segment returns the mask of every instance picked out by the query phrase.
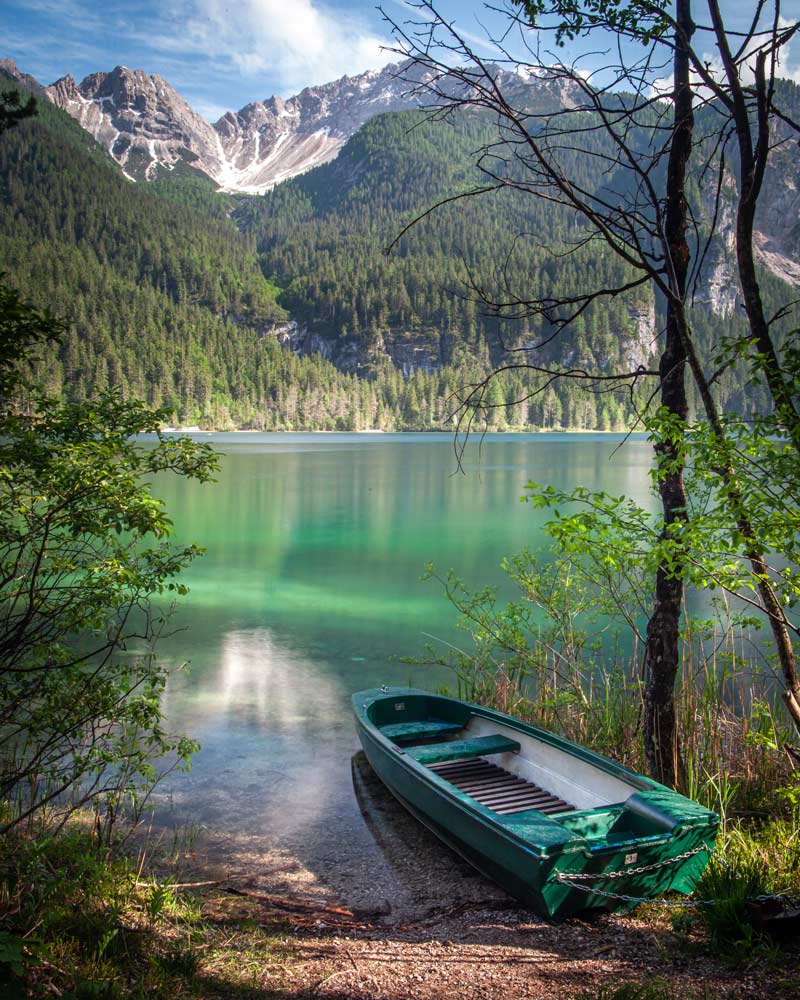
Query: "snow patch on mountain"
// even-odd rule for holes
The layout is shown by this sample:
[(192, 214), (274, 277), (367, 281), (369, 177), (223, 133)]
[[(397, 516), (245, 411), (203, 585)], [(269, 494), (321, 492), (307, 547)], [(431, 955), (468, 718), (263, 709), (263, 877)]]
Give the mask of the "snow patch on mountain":
[(249, 104), (237, 112), (228, 112), (212, 125), (195, 112), (164, 79), (118, 65), (112, 72), (91, 74), (79, 84), (68, 74), (46, 89), (47, 97), (77, 120), (120, 164), (128, 177), (137, 180), (154, 180), (162, 169), (172, 170), (180, 166), (203, 172), (227, 192), (261, 193), (289, 178), (335, 158), (344, 142), (368, 119), (384, 111), (404, 110), (418, 106), (417, 98), (407, 96), (408, 83), (399, 79), (395, 65), (307, 89), (287, 100), (277, 97)]

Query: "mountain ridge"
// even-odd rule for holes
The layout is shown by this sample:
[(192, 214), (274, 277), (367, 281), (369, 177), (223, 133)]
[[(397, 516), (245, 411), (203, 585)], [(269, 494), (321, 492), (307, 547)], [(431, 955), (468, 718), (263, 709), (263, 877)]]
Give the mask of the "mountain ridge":
[[(241, 194), (263, 194), (283, 182), (336, 159), (344, 144), (367, 122), (382, 112), (414, 110), (421, 106), (420, 92), (414, 92), (414, 69), (410, 63), (400, 63), (304, 89), (288, 99), (275, 96), (246, 104), (239, 111), (227, 111), (213, 124), (198, 114), (168, 81), (161, 76), (119, 66), (112, 71), (91, 73), (79, 84), (69, 73), (45, 88), (9, 60), (0, 60), (0, 72), (66, 111), (110, 154), (130, 181), (151, 181), (172, 173), (191, 173), (210, 178), (220, 191)], [(771, 158), (769, 184), (774, 205), (760, 208), (755, 250), (762, 264), (788, 284), (800, 286), (800, 230), (795, 221), (800, 211), (800, 178), (796, 178), (788, 149), (775, 149)], [(725, 316), (735, 307), (729, 245), (720, 256), (709, 284), (709, 297), (713, 310)], [(568, 108), (572, 97), (536, 77), (525, 80), (498, 68), (504, 86), (536, 88), (538, 100)]]
[[(601, 250), (564, 257), (558, 249), (574, 239), (574, 218), (548, 204), (509, 191), (492, 198), (453, 202), (408, 231), (389, 258), (383, 252), (411, 220), (454, 192), (476, 187), (475, 152), (494, 139), (490, 122), (478, 115), (459, 115), (444, 129), (421, 110), (373, 115), (345, 141), (339, 155), (257, 197), (220, 195), (189, 146), (187, 135), (204, 135), (211, 156), (217, 136), (162, 78), (120, 68), (119, 72), (86, 77), (87, 99), (73, 78), (61, 78), (61, 95), (110, 130), (106, 142), (120, 157), (119, 137), (137, 136), (140, 144), (127, 150), (125, 165), (153, 182), (130, 187), (113, 158), (76, 119), (48, 100), (40, 100), (40, 115), (6, 136), (2, 175), (8, 199), (0, 219), (15, 284), (64, 311), (74, 303), (79, 316), (53, 379), (54, 389), (77, 399), (96, 389), (95, 374), (154, 403), (169, 401), (186, 422), (266, 426), (440, 426), (456, 379), (475, 382), (511, 348), (536, 362), (604, 371), (647, 363), (658, 337), (659, 320), (652, 294), (633, 295), (585, 311), (562, 343), (549, 345), (551, 331), (538, 322), (499, 326), (469, 295), (471, 273), (498, 289), (507, 280), (531, 293), (557, 293), (586, 281), (619, 284), (619, 264)], [(697, 300), (700, 341), (710, 351), (721, 330), (741, 323), (732, 245), (735, 176), (731, 175)], [(796, 202), (800, 181), (790, 142), (775, 150), (758, 238), (778, 275), (799, 260)], [(514, 411), (513, 426), (621, 427), (629, 411), (624, 399), (579, 405), (573, 394), (559, 390)], [(276, 98), (221, 116), (247, 162), (244, 136), (270, 121), (330, 116), (338, 91), (328, 88), (324, 100), (311, 88), (292, 106)], [(308, 384), (274, 391), (263, 378), (294, 354), (310, 367), (284, 370)], [(722, 387), (725, 406), (739, 410), (756, 404), (737, 376)], [(340, 378), (355, 378), (363, 397), (356, 419), (340, 401), (348, 392)], [(518, 95), (535, 97), (538, 111), (570, 98), (541, 86)], [(570, 168), (587, 190), (595, 183), (590, 156), (576, 156)], [(785, 302), (786, 289), (765, 273), (765, 290), (774, 311)], [(155, 154), (137, 160), (137, 150), (157, 154), (175, 143), (173, 169), (161, 169)], [(16, 66), (0, 63), (0, 74), (27, 86)], [(800, 88), (789, 86), (785, 96), (793, 111), (800, 105)], [(128, 133), (114, 127), (112, 113), (127, 116)], [(515, 77), (507, 83), (522, 88), (542, 83)], [(505, 398), (520, 398), (519, 386), (508, 383)], [(361, 90), (366, 93), (381, 74), (373, 74)], [(707, 214), (699, 188), (692, 196)]]
[(308, 88), (287, 99), (276, 96), (249, 103), (237, 111), (228, 111), (212, 124), (203, 119), (167, 81), (159, 76), (117, 65), (111, 72), (90, 74), (79, 85), (70, 74), (43, 89), (49, 99), (76, 119), (114, 157), (130, 180), (153, 180), (164, 170), (187, 168), (205, 174), (224, 191), (259, 195), (281, 181), (333, 159), (345, 141), (367, 120), (380, 112), (416, 108), (418, 101), (405, 95), (408, 85), (397, 78), (394, 64), (378, 70)]
[[(309, 87), (286, 99), (274, 95), (263, 100), (250, 102), (237, 111), (227, 111), (213, 124), (198, 114), (172, 85), (161, 76), (119, 65), (109, 72), (92, 72), (79, 83), (69, 73), (46, 87), (20, 71), (11, 60), (3, 60), (4, 72), (70, 114), (114, 158), (130, 181), (150, 181), (175, 170), (200, 173), (211, 179), (223, 193), (262, 194), (277, 184), (335, 159), (344, 143), (368, 121), (380, 113), (418, 109), (423, 103), (424, 90), (411, 62), (390, 63), (383, 68)], [(569, 106), (570, 94), (534, 76), (526, 80), (498, 67), (498, 78), (507, 86), (537, 88), (538, 99), (559, 107)]]

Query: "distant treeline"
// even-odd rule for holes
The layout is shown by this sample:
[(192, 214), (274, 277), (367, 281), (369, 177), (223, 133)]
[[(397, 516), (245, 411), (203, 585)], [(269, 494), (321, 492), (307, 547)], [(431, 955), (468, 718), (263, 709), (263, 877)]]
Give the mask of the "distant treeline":
[[(388, 256), (384, 251), (406, 224), (438, 200), (482, 183), (472, 155), (492, 134), (480, 121), (466, 118), (452, 127), (423, 123), (418, 113), (379, 115), (348, 142), (337, 159), (258, 198), (218, 195), (205, 177), (168, 175), (151, 185), (129, 183), (110, 158), (66, 114), (41, 101), (39, 114), (0, 140), (0, 259), (9, 279), (26, 297), (68, 320), (69, 337), (39, 373), (46, 390), (69, 400), (86, 399), (112, 384), (126, 396), (173, 409), (177, 423), (272, 429), (427, 429), (449, 426), (464, 386), (479, 381), (503, 358), (610, 371), (645, 360), (651, 347), (639, 324), (654, 311), (650, 292), (595, 304), (563, 335), (531, 354), (504, 355), (503, 347), (519, 348), (547, 342), (553, 330), (543, 320), (501, 323), (478, 304), (470, 282), (480, 283), (491, 296), (527, 289), (531, 295), (619, 281), (622, 266), (604, 249), (561, 255), (578, 234), (566, 213), (532, 197), (487, 195), (452, 203), (412, 228)], [(563, 381), (538, 392), (545, 381), (527, 371), (514, 371), (490, 387), (488, 422), (493, 427), (616, 429), (630, 426), (647, 390), (632, 398), (623, 392), (591, 395)], [(271, 328), (292, 316), (329, 341), (334, 360), (348, 348), (357, 362), (349, 375), (318, 355), (300, 358), (273, 337)], [(379, 348), (386, 340), (423, 331), (441, 367), (405, 378)], [(722, 398), (735, 409), (757, 405), (757, 396), (735, 373), (727, 375)], [(719, 319), (698, 308), (695, 321), (706, 345), (719, 338)], [(779, 302), (786, 291), (776, 279), (767, 282), (767, 294)], [(575, 162), (583, 182), (590, 183), (590, 163)]]

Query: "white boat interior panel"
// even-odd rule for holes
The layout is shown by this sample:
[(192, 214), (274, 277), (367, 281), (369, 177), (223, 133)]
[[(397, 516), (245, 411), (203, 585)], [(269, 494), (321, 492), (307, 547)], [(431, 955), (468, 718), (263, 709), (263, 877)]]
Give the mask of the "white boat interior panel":
[(469, 737), (500, 734), (517, 740), (520, 745), (519, 753), (505, 753), (495, 758), (495, 763), (511, 774), (548, 791), (558, 800), (574, 803), (573, 808), (580, 810), (591, 809), (624, 801), (639, 789), (589, 762), (525, 733), (500, 725), (496, 721), (473, 716), (464, 728), (464, 734)]

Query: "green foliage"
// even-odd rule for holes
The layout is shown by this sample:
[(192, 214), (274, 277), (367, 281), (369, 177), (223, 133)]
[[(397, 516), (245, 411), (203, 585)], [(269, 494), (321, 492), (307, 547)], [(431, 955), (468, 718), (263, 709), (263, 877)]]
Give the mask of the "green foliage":
[(0, 134), (13, 127), (36, 113), (37, 107), (36, 99), (31, 94), (24, 99), (18, 89), (8, 89), (0, 92)]
[(25, 344), (28, 349), (41, 344), (58, 344), (66, 329), (47, 309), (37, 310), (21, 298), (19, 292), (5, 284), (0, 272), (0, 401), (7, 403), (7, 397), (14, 391), (19, 379), (18, 365), (30, 360), (20, 356), (20, 345)]
[[(567, 554), (543, 561), (525, 550), (502, 564), (519, 597), (499, 606), (494, 587), (470, 591), (452, 572), (442, 579), (430, 567), (427, 576), (438, 581), (459, 614), (458, 627), (469, 639), (469, 645), (440, 653), (428, 646), (426, 662), (448, 667), (455, 672), (458, 697), (490, 705), (515, 716), (520, 716), (618, 758), (622, 752), (626, 764), (642, 769), (637, 736), (642, 691), (629, 662), (630, 654), (619, 646), (620, 615), (594, 577), (591, 565)], [(631, 585), (618, 578), (620, 602), (624, 602), (623, 589), (636, 601)], [(636, 603), (624, 604), (625, 614), (634, 621), (640, 611)]]
[[(701, 589), (726, 591), (746, 598), (755, 596), (759, 582), (748, 561), (748, 553), (756, 547), (767, 553), (780, 553), (780, 559), (771, 569), (770, 580), (783, 606), (788, 610), (796, 606), (800, 593), (800, 454), (789, 441), (780, 436), (780, 417), (747, 421), (734, 414), (725, 414), (725, 441), (723, 447), (707, 425), (701, 423), (687, 428), (685, 442), (688, 463), (686, 482), (693, 503), (687, 523), (687, 546), (691, 554), (687, 575), (690, 583)], [(748, 537), (743, 533), (739, 511), (745, 511), (753, 533)], [(731, 466), (734, 475), (721, 478), (717, 472), (724, 461)]]
[[(533, 363), (603, 373), (630, 369), (630, 356), (643, 350), (638, 323), (654, 307), (652, 292), (641, 289), (593, 302), (559, 334), (555, 326), (566, 310), (553, 307), (541, 315), (525, 316), (524, 301), (569, 299), (578, 289), (619, 287), (633, 277), (613, 254), (595, 241), (576, 251), (573, 245), (587, 235), (574, 214), (529, 190), (504, 189), (442, 205), (394, 241), (404, 227), (442, 200), (480, 187), (487, 180), (475, 162), (498, 137), (494, 126), (479, 114), (453, 113), (446, 128), (416, 112), (376, 116), (348, 141), (335, 161), (279, 186), (259, 199), (239, 199), (236, 216), (241, 229), (255, 236), (265, 270), (281, 289), (280, 304), (341, 351), (343, 342), (360, 358), (359, 373), (381, 382), (382, 374), (365, 356), (364, 345), (382, 342), (391, 348), (405, 337), (419, 336), (439, 362), (459, 368), (449, 385), (474, 384), (483, 378), (479, 370), (461, 371), (465, 355), (485, 354), (484, 375), (492, 365)], [(640, 394), (586, 393), (563, 379), (548, 387), (542, 378), (521, 366), (502, 374), (503, 401), (516, 402), (507, 412), (510, 426), (617, 429), (630, 424), (634, 411), (645, 404)], [(555, 126), (559, 160), (580, 188), (592, 191), (598, 180), (592, 168), (600, 151), (608, 155), (608, 137), (584, 125), (580, 138), (570, 137), (571, 152), (558, 139), (569, 122), (561, 117)], [(745, 366), (727, 365), (716, 382), (723, 408), (748, 412), (766, 405), (762, 379), (752, 384)], [(694, 334), (704, 353), (715, 352), (722, 332), (718, 317), (704, 305), (691, 310)], [(786, 304), (786, 289), (777, 279), (764, 275), (764, 299), (775, 312)], [(747, 324), (736, 313), (725, 320), (725, 335), (744, 337)], [(490, 146), (505, 170), (521, 172), (507, 151)], [(709, 195), (693, 182), (690, 198), (700, 207)], [(507, 302), (506, 308), (491, 309), (478, 302), (478, 291), (488, 299)], [(647, 150), (646, 128), (631, 139), (636, 149)], [(622, 175), (607, 183), (624, 194), (630, 179)], [(715, 122), (704, 112), (698, 135), (710, 130)], [(789, 321), (774, 327), (788, 341)], [(689, 400), (693, 413), (698, 405), (693, 388)], [(499, 403), (485, 395), (482, 403), (491, 408)], [(715, 254), (723, 251), (718, 241), (711, 243)]]
[[(498, 323), (477, 301), (469, 280), (474, 274), (488, 293), (522, 289), (529, 298), (544, 289), (553, 296), (590, 275), (602, 281), (619, 276), (621, 267), (605, 250), (569, 254), (556, 262), (554, 257), (574, 236), (574, 218), (561, 208), (507, 189), (446, 205), (411, 228), (390, 252), (385, 252), (405, 226), (441, 200), (479, 187), (486, 181), (474, 163), (480, 149), (497, 138), (494, 128), (477, 116), (454, 116), (449, 129), (428, 121), (417, 112), (377, 115), (349, 140), (335, 161), (279, 186), (260, 199), (242, 199), (236, 216), (242, 228), (256, 237), (265, 270), (283, 289), (279, 300), (292, 314), (329, 338), (381, 336), (389, 341), (398, 332), (428, 330), (442, 363), (453, 363), (458, 344), (485, 346), (497, 362), (504, 347), (545, 341), (553, 331), (545, 320)], [(573, 352), (586, 366), (619, 365), (626, 340), (633, 336), (628, 308), (636, 298), (591, 306), (575, 327)], [(576, 158), (576, 169), (585, 184), (592, 185), (591, 168)], [(515, 399), (524, 396), (525, 376), (513, 375)], [(553, 360), (553, 351), (538, 351), (538, 361)]]
[[(63, 404), (36, 391), (14, 361), (39, 344), (57, 340), (62, 330), (44, 314), (28, 307), (14, 292), (0, 290), (0, 329), (6, 337), (0, 365), (5, 404), (0, 414), (0, 787), (0, 799), (8, 804), (0, 826), (4, 832), (47, 808), (63, 815), (88, 800), (103, 800), (112, 818), (121, 801), (155, 780), (159, 759), (169, 753), (184, 767), (196, 745), (189, 739), (164, 732), (159, 701), (168, 675), (152, 648), (168, 609), (156, 609), (151, 599), (186, 593), (174, 577), (201, 549), (170, 544), (171, 521), (149, 489), (147, 478), (166, 471), (204, 481), (212, 477), (218, 462), (208, 446), (165, 437), (159, 429), (167, 414), (124, 400), (113, 390), (88, 403)], [(135, 639), (146, 651), (130, 656), (126, 644)], [(152, 446), (142, 446), (135, 435), (154, 434)]]
[(152, 924), (157, 922), (164, 914), (167, 907), (174, 902), (174, 893), (171, 886), (171, 880), (168, 879), (162, 882), (155, 881), (145, 903), (145, 908), (148, 918)]
[(14, 990), (14, 984), (18, 982), (23, 975), (30, 956), (26, 953), (24, 941), (17, 935), (0, 930), (0, 986), (10, 990)]
[[(256, 925), (245, 931), (235, 919), (203, 920), (203, 899), (194, 892), (173, 888), (174, 877), (163, 877), (164, 859), (144, 849), (136, 859), (126, 854), (119, 843), (102, 844), (77, 817), (55, 836), (36, 826), (26, 835), (14, 830), (0, 840), (0, 988), (3, 998), (20, 996), (111, 997), (162, 1000), (178, 997), (227, 1000), (234, 995), (256, 995), (243, 984), (253, 977), (250, 968), (257, 963), (266, 980), (274, 975), (279, 958), (273, 933)], [(242, 955), (253, 959), (243, 971)]]
[(557, 44), (563, 46), (565, 42), (590, 33), (594, 29), (604, 29), (623, 37), (630, 37), (646, 45), (665, 34), (673, 23), (667, 13), (647, 0), (569, 0), (512, 0), (516, 5), (522, 7), (530, 24), (539, 29), (550, 27), (554, 29)]
[[(697, 898), (715, 899), (715, 905), (701, 908), (696, 916), (708, 933), (711, 948), (731, 965), (740, 965), (757, 957), (770, 957), (775, 947), (769, 936), (764, 920), (765, 916), (777, 914), (782, 909), (781, 897), (797, 897), (800, 892), (800, 837), (795, 816), (787, 818), (772, 818), (760, 824), (738, 822), (731, 824), (696, 888)], [(760, 896), (778, 896), (777, 900), (759, 901)]]
[[(620, 592), (615, 577), (627, 577), (635, 566), (640, 579), (653, 576), (658, 568), (686, 583), (691, 598), (693, 590), (712, 602), (719, 593), (724, 601), (735, 600), (740, 624), (757, 631), (767, 625), (759, 589), (765, 574), (787, 614), (797, 607), (800, 596), (800, 452), (781, 434), (780, 416), (747, 421), (731, 412), (724, 416), (724, 441), (704, 422), (686, 423), (659, 409), (646, 420), (659, 459), (652, 471), (654, 489), (676, 462), (683, 467), (689, 506), (672, 522), (663, 526), (649, 508), (626, 497), (614, 497), (580, 487), (567, 492), (529, 482), (526, 500), (554, 515), (545, 528), (559, 552), (591, 562), (595, 579), (609, 593)], [(767, 574), (756, 573), (750, 560), (753, 552), (769, 554)], [(657, 445), (667, 440), (672, 446), (667, 460)], [(637, 582), (631, 577), (626, 582), (635, 588)]]
[(234, 412), (238, 422), (246, 423), (261, 404), (265, 411), (278, 382), (299, 384), (312, 368), (283, 353), (273, 339), (261, 336), (265, 327), (286, 317), (261, 272), (253, 243), (240, 234), (227, 216), (225, 200), (211, 193), (200, 179), (158, 182), (153, 189), (126, 181), (116, 164), (64, 113), (42, 101), (37, 116), (4, 135), (0, 144), (0, 257), (14, 268), (8, 277), (23, 299), (66, 319), (67, 337), (39, 362), (37, 375), (44, 390), (61, 399), (78, 402), (110, 389), (168, 411), (170, 422), (208, 420), (223, 426)]
[[(219, 428), (352, 430), (401, 426), (417, 429), (447, 425), (451, 396), (461, 380), (451, 372), (437, 376), (418, 371), (408, 382), (391, 363), (378, 361), (367, 380), (342, 373), (318, 355), (300, 359), (269, 331), (287, 315), (276, 301), (279, 285), (264, 277), (253, 237), (241, 233), (229, 217), (235, 199), (213, 192), (213, 184), (197, 176), (162, 177), (151, 185), (129, 183), (106, 154), (64, 113), (43, 101), (38, 116), (4, 135), (0, 147), (0, 256), (7, 261), (17, 300), (33, 303), (47, 323), (51, 313), (66, 317), (66, 337), (37, 360), (33, 372), (43, 389), (55, 398), (77, 403), (111, 390), (166, 411), (165, 421)], [(471, 361), (464, 373), (483, 378), (488, 369)], [(419, 408), (405, 407), (408, 394), (417, 395)], [(238, 199), (243, 204), (258, 204), (256, 199)]]
[(718, 952), (732, 953), (741, 959), (744, 952), (751, 956), (756, 936), (750, 917), (749, 901), (768, 891), (768, 878), (763, 865), (755, 858), (742, 860), (737, 863), (722, 862), (712, 858), (697, 886), (697, 891), (701, 898), (715, 899), (714, 905), (705, 908), (704, 919), (708, 929), (712, 948)]
[[(183, 767), (196, 746), (191, 740), (164, 732), (159, 701), (168, 675), (151, 646), (166, 618), (151, 602), (152, 597), (186, 592), (173, 578), (200, 551), (196, 546), (176, 547), (167, 540), (172, 525), (161, 504), (151, 495), (146, 477), (167, 471), (205, 481), (216, 471), (216, 459), (208, 447), (165, 438), (159, 429), (168, 413), (123, 400), (119, 390), (102, 391), (92, 403), (62, 403), (34, 386), (38, 352), (45, 352), (64, 337), (64, 328), (47, 309), (36, 309), (12, 289), (0, 283), (0, 679), (0, 831), (4, 832), (49, 810), (64, 817), (79, 804), (90, 801), (105, 805), (111, 823), (121, 802), (154, 782), (159, 761), (168, 753)], [(129, 656), (125, 644), (131, 639), (144, 643), (145, 653)], [(0, 132), (26, 116), (3, 113)], [(141, 447), (135, 436), (146, 432), (156, 435), (152, 447)]]

